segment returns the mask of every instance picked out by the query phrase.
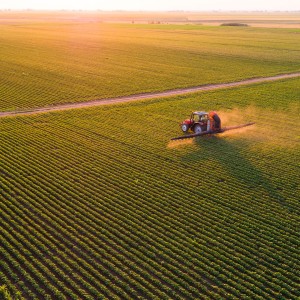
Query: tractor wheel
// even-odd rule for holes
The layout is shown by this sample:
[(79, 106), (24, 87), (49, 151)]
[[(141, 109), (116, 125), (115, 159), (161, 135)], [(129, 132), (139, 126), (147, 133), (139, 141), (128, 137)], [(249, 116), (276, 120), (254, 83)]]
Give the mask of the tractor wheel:
[(186, 124), (182, 124), (181, 127), (182, 131), (185, 133), (189, 130), (189, 126)]
[(197, 134), (202, 132), (201, 126), (197, 124), (198, 125), (195, 125), (194, 129), (194, 133)]

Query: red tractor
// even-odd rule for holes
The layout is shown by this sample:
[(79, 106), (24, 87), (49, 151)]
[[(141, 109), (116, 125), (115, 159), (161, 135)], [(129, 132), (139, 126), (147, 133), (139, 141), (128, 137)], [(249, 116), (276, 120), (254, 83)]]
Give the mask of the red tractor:
[(170, 139), (173, 140), (180, 140), (184, 139), (197, 137), (209, 134), (218, 134), (227, 131), (245, 127), (256, 124), (252, 122), (240, 125), (233, 126), (229, 126), (221, 128), (221, 121), (219, 117), (216, 112), (212, 111), (208, 113), (201, 111), (196, 111), (192, 113), (190, 118), (183, 121), (180, 125), (183, 132), (186, 133), (190, 130), (194, 133), (192, 133)]
[(192, 131), (196, 134), (198, 134), (206, 132), (217, 132), (221, 130), (221, 121), (219, 117), (216, 112), (213, 111), (208, 113), (206, 112), (200, 111), (196, 111), (191, 114), (191, 115), (190, 119), (187, 119), (183, 121), (180, 125), (183, 132), (186, 133), (190, 130)]

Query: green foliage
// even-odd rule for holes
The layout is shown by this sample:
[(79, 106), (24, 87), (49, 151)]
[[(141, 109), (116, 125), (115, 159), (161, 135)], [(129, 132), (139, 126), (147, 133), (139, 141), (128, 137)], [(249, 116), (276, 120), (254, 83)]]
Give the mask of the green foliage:
[[(298, 142), (300, 79), (285, 81), (149, 101), (12, 118), (2, 118), (0, 124), (0, 258), (0, 278), (6, 278), (5, 282), (16, 282), (26, 299), (239, 299), (295, 299), (299, 296), (299, 213), (298, 166), (300, 150)], [(224, 125), (233, 125), (250, 121), (257, 122), (254, 127), (227, 135), (200, 138), (186, 143), (169, 143), (170, 138), (181, 133), (178, 123), (196, 109), (219, 110)]]
[(0, 285), (0, 300), (23, 300), (23, 297), (22, 297), (20, 292), (15, 292), (17, 293), (13, 296), (12, 297), (6, 285), (2, 285), (1, 287)]
[(0, 286), (0, 299), (3, 300), (12, 300), (12, 297), (10, 295), (9, 291), (8, 291), (6, 286), (4, 285), (2, 286)]
[(50, 23), (22, 22), (16, 26), (0, 24), (1, 35), (0, 62), (1, 73), (0, 82), (0, 110), (12, 110), (51, 105), (57, 103), (82, 102), (88, 100), (119, 96), (213, 83), (234, 81), (242, 79), (296, 71), (300, 70), (300, 41), (297, 37), (295, 29), (273, 29), (193, 26), (181, 25), (140, 25), (93, 23), (79, 23), (68, 20)]
[[(278, 82), (119, 105), (0, 119), (0, 279), (6, 284), (14, 298), (19, 299), (18, 289), (26, 299), (295, 299), (299, 297), (299, 220), (299, 112), (300, 79), (291, 79)], [(296, 30), (164, 25), (121, 25), (90, 23), (29, 23), (16, 26), (1, 25), (1, 77), (0, 86), (1, 110), (40, 106), (210, 83), (214, 83), (299, 70), (299, 39), (295, 38)], [(224, 126), (255, 121), (256, 125), (240, 131), (182, 142), (169, 143), (170, 138), (181, 134), (178, 123), (193, 110), (218, 110)], [(9, 299), (7, 289), (1, 286), (0, 295)]]

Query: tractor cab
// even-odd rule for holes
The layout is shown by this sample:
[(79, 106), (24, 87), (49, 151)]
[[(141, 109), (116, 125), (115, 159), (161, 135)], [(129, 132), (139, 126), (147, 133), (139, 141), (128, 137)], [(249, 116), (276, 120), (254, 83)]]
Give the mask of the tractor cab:
[(190, 130), (191, 130), (195, 133), (200, 133), (209, 130), (208, 126), (209, 120), (208, 114), (207, 112), (199, 111), (194, 111), (196, 112), (192, 112), (190, 119), (187, 119), (185, 120), (180, 124), (182, 131), (186, 133), (187, 132)]
[(202, 122), (203, 123), (207, 122), (208, 118), (208, 113), (204, 112), (193, 112), (191, 116), (191, 118), (195, 123), (199, 122), (198, 123)]

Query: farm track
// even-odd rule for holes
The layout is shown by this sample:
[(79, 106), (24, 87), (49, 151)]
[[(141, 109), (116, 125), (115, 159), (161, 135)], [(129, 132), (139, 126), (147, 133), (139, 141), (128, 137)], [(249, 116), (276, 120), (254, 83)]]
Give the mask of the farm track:
[(278, 80), (292, 78), (300, 77), (300, 72), (295, 72), (297, 73), (282, 74), (269, 77), (263, 77), (247, 79), (240, 81), (227, 83), (211, 84), (204, 85), (187, 88), (169, 90), (161, 92), (146, 93), (112, 98), (108, 98), (98, 99), (90, 101), (84, 102), (64, 104), (55, 105), (46, 107), (35, 108), (27, 110), (0, 112), (0, 118), (5, 117), (21, 115), (26, 115), (56, 111), (59, 111), (72, 109), (81, 108), (119, 103), (142, 100), (180, 95), (202, 91), (209, 91), (218, 89), (222, 89), (252, 84)]
[[(157, 100), (138, 102), (128, 108), (124, 119), (124, 109), (115, 109), (113, 116), (109, 105), (104, 111), (80, 109), (54, 115), (48, 114), (24, 117), (12, 117), (0, 120), (0, 228), (0, 281), (13, 293), (20, 291), (25, 299), (163, 299), (295, 299), (300, 296), (299, 282), (300, 260), (298, 232), (299, 217), (297, 185), (297, 163), (299, 155), (295, 144), (297, 140), (297, 115), (299, 88), (298, 80), (284, 80), (274, 83), (252, 85), (243, 89), (216, 90), (212, 103), (216, 103), (226, 95), (228, 105), (241, 111), (241, 123), (257, 117), (257, 129), (247, 136), (201, 139), (188, 146), (179, 143), (170, 149), (166, 143), (177, 130), (170, 122), (174, 117), (174, 107), (180, 112), (194, 105), (195, 97), (189, 96), (174, 102)], [(199, 93), (197, 102), (211, 98), (208, 93)], [(238, 104), (244, 99), (253, 105), (250, 109)], [(265, 130), (275, 114), (276, 120), (271, 129)], [(120, 126), (111, 126), (112, 120), (123, 120)], [(235, 119), (233, 110), (224, 117)], [(171, 130), (157, 130), (157, 120), (161, 120), (159, 127)], [(140, 134), (140, 122), (144, 122), (143, 135)]]

